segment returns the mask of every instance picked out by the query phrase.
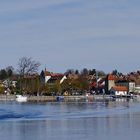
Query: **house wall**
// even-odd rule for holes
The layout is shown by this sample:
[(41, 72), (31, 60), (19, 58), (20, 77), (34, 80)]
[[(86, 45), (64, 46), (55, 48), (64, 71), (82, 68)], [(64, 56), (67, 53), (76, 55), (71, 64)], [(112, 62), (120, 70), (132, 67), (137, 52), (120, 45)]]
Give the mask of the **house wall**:
[(115, 84), (114, 80), (110, 80), (106, 79), (105, 82), (105, 91), (108, 95), (110, 92), (111, 88), (115, 86)]
[(60, 84), (62, 84), (65, 79), (67, 79), (67, 77), (66, 76), (62, 76), (64, 77), (60, 80)]
[(115, 91), (115, 95), (119, 96), (122, 95), (122, 96), (127, 95), (127, 91)]
[(128, 88), (129, 90), (129, 83), (127, 82), (119, 82), (115, 83), (116, 85), (117, 86), (124, 86)]
[(108, 92), (114, 85), (115, 87), (115, 83), (114, 80), (109, 80), (108, 83)]
[(45, 76), (45, 83), (49, 82), (47, 81), (52, 77), (50, 76)]
[(136, 86), (134, 92), (140, 94), (140, 85), (138, 86)]
[(129, 93), (132, 92), (134, 92), (135, 88), (135, 82), (119, 82), (115, 84), (118, 86), (123, 86), (127, 87)]
[(129, 82), (129, 92), (134, 92), (135, 90), (135, 82)]

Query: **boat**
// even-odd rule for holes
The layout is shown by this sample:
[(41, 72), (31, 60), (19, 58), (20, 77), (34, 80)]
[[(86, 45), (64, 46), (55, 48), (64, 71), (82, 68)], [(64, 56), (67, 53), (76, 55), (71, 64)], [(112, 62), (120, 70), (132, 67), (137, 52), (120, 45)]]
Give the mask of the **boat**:
[(19, 102), (27, 102), (27, 97), (25, 96), (20, 95), (16, 95), (16, 101)]
[(56, 96), (56, 101), (62, 101), (64, 98), (64, 96)]

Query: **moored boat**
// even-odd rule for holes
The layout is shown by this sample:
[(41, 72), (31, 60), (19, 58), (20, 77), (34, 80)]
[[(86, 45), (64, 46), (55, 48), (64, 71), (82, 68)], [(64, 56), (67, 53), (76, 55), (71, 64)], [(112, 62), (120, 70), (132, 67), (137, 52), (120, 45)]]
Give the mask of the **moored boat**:
[(27, 97), (25, 96), (20, 95), (16, 95), (16, 101), (19, 102), (27, 102)]

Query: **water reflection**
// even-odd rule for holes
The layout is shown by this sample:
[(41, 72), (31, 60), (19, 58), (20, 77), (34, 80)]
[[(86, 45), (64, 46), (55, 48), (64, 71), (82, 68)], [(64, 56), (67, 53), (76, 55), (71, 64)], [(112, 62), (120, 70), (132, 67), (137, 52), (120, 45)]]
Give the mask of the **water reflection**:
[(46, 139), (57, 140), (55, 139), (68, 140), (72, 139), (75, 140), (79, 139), (82, 140), (103, 140), (101, 139), (107, 140), (128, 139), (126, 140), (138, 139), (140, 136), (139, 132), (140, 128), (140, 103), (134, 102), (127, 100), (123, 101), (119, 100), (113, 101), (108, 100), (106, 101), (86, 102), (77, 102), (69, 103), (65, 102), (53, 103), (41, 103), (37, 104), (33, 103), (19, 104), (11, 102), (4, 103), (0, 102), (0, 117), (5, 115), (5, 119), (2, 118), (0, 122), (0, 137), (3, 140), (34, 140), (42, 140)]
[(54, 140), (59, 139), (65, 140), (66, 139), (75, 139), (73, 140), (79, 139), (83, 140), (88, 139), (86, 140), (97, 139), (106, 139), (104, 140), (112, 139), (114, 140), (119, 138), (120, 139), (126, 139), (131, 140), (136, 138), (137, 140), (139, 137), (139, 131), (140, 127), (138, 123), (140, 123), (140, 121), (134, 120), (130, 117), (124, 116), (121, 119), (120, 117), (114, 118), (109, 118), (111, 117), (105, 118), (90, 118), (86, 119), (70, 120), (62, 120), (58, 121), (58, 120), (37, 121), (33, 121), (27, 122), (29, 121), (15, 122), (6, 122), (1, 124), (0, 127), (1, 132), (0, 133), (0, 137), (1, 137), (5, 140), (11, 139), (12, 140), (26, 140), (24, 139), (37, 140), (50, 139)]
[(45, 103), (34, 103), (19, 104), (11, 102), (7, 102), (7, 104), (2, 104), (1, 102), (0, 113), (0, 120), (14, 120), (12, 119), (19, 120), (34, 120), (32, 119), (38, 120), (36, 119), (44, 120), (49, 119), (47, 120), (66, 119), (75, 118), (79, 118), (84, 117), (82, 118), (91, 117), (106, 117), (119, 114), (123, 114), (128, 112), (130, 108), (130, 103), (132, 107), (133, 104), (135, 104), (128, 101), (130, 100), (115, 100), (117, 101), (103, 100), (105, 101), (87, 102), (59, 102), (53, 103), (55, 102)]

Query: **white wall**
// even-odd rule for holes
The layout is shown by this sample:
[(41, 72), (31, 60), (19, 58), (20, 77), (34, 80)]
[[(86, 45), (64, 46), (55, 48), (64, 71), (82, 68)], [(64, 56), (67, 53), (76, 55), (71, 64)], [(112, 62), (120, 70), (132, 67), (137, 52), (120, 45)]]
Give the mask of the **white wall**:
[(45, 76), (45, 83), (49, 82), (47, 81), (52, 77), (50, 76)]
[(135, 87), (135, 91), (134, 92), (136, 93), (140, 93), (140, 85)]
[(134, 92), (135, 88), (135, 83), (133, 82), (129, 82), (129, 92)]
[(64, 77), (60, 80), (60, 84), (63, 83), (64, 80), (68, 78), (66, 76), (62, 76)]
[(115, 91), (115, 95), (127, 95), (127, 91)]

